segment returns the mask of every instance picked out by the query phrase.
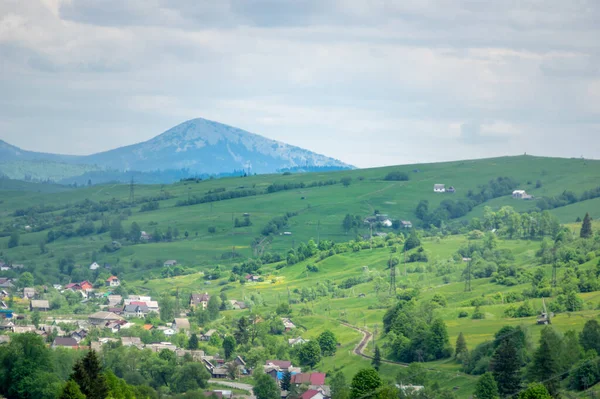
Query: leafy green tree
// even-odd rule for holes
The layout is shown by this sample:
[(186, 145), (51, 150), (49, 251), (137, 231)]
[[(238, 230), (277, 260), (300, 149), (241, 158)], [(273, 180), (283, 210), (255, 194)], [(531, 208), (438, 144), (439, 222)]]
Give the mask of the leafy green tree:
[(446, 326), (444, 322), (440, 319), (435, 319), (432, 324), (426, 341), (427, 343), (428, 352), (432, 354), (436, 359), (440, 359), (446, 357), (452, 356), (451, 348), (449, 348), (449, 338)]
[(376, 346), (374, 351), (374, 355), (371, 364), (375, 370), (379, 371), (379, 369), (381, 365), (381, 355), (380, 351), (379, 346)]
[(11, 234), (8, 243), (8, 248), (13, 248), (18, 246), (20, 241), (20, 235), (18, 231), (16, 230), (14, 230)]
[(301, 345), (298, 351), (298, 356), (301, 364), (308, 366), (312, 368), (321, 361), (321, 349), (317, 341), (310, 341), (302, 345)]
[(492, 374), (487, 372), (481, 376), (477, 382), (474, 393), (473, 397), (476, 399), (499, 399), (499, 394), (498, 387), (494, 378)]
[(333, 332), (326, 330), (318, 336), (317, 340), (321, 350), (322, 356), (334, 356), (336, 352), (337, 348), (337, 339)]
[(291, 380), (292, 374), (288, 371), (286, 371), (283, 375), (280, 384), (281, 390), (286, 391), (288, 391), (291, 385)]
[(136, 243), (140, 241), (141, 237), (141, 229), (139, 225), (135, 222), (134, 221), (131, 225), (129, 234), (129, 238), (131, 241)]
[(454, 358), (460, 361), (464, 360), (464, 358), (468, 356), (468, 351), (466, 341), (464, 336), (462, 332), (460, 332), (457, 338), (455, 350), (455, 354)]
[(33, 324), (34, 324), (36, 328), (38, 328), (41, 320), (41, 316), (39, 310), (38, 312), (37, 310), (33, 312), (31, 318)]
[(257, 399), (280, 399), (280, 391), (278, 386), (274, 379), (268, 375), (263, 373), (258, 372), (254, 377), (254, 383), (253, 392)]
[(383, 384), (383, 382), (376, 369), (371, 368), (366, 368), (359, 371), (353, 378), (351, 384), (351, 398), (356, 399), (375, 398), (378, 390)]
[(586, 322), (582, 331), (579, 336), (580, 342), (585, 351), (591, 350), (595, 350), (597, 354), (600, 353), (600, 323), (593, 319)]
[(581, 360), (578, 364), (573, 365), (569, 376), (570, 388), (578, 390), (586, 390), (597, 383), (599, 379), (599, 373), (597, 361), (593, 361), (592, 359)]
[(226, 359), (230, 359), (235, 350), (236, 342), (236, 340), (231, 336), (229, 335), (224, 338), (222, 346), (223, 346), (224, 354)]
[(330, 384), (332, 399), (349, 399), (350, 395), (350, 390), (345, 378), (344, 374), (339, 370), (332, 378)]
[(193, 334), (192, 333), (188, 342), (188, 349), (193, 350), (197, 350), (199, 345), (199, 341), (196, 333)]
[(501, 340), (500, 344), (496, 349), (492, 357), (490, 365), (494, 378), (498, 385), (498, 391), (503, 397), (512, 395), (519, 391), (521, 385), (520, 366), (520, 355), (514, 339), (510, 338), (506, 338)]
[(350, 177), (344, 177), (339, 181), (341, 181), (344, 187), (348, 187), (351, 183), (352, 182), (352, 178)]
[(110, 235), (111, 239), (116, 240), (121, 239), (124, 235), (124, 230), (122, 226), (121, 219), (117, 216), (112, 222), (110, 226)]
[(172, 322), (175, 316), (175, 305), (176, 307), (175, 301), (173, 297), (166, 293), (160, 298), (160, 319), (164, 322)]
[(86, 355), (75, 364), (71, 378), (76, 382), (87, 399), (106, 399), (109, 389), (107, 384), (105, 375), (102, 372), (102, 366), (94, 350), (90, 350)]
[(520, 393), (518, 397), (520, 399), (552, 399), (553, 397), (549, 392), (544, 384), (540, 383), (533, 383), (528, 385), (527, 389)]
[(188, 362), (177, 368), (172, 377), (170, 386), (174, 392), (181, 393), (208, 387), (208, 382), (210, 375), (206, 369), (201, 363), (195, 362)]
[(218, 296), (214, 295), (212, 295), (209, 300), (207, 306), (207, 310), (210, 320), (216, 320), (219, 316), (220, 300)]
[(408, 238), (406, 240), (404, 244), (404, 250), (408, 251), (414, 248), (420, 247), (421, 243), (420, 239), (418, 236), (415, 232), (412, 232)]
[(250, 336), (249, 332), (250, 328), (250, 323), (247, 317), (242, 316), (238, 321), (237, 331), (233, 334), (236, 340), (239, 345), (244, 345), (248, 343)]
[(580, 232), (580, 237), (583, 238), (591, 238), (593, 235), (591, 220), (591, 218), (587, 212), (583, 220), (582, 225)]
[(540, 340), (540, 344), (534, 353), (533, 360), (530, 366), (529, 373), (532, 380), (537, 381), (543, 381), (546, 388), (554, 398), (558, 392), (558, 381), (553, 377), (560, 374), (560, 352), (561, 340), (560, 336), (556, 333), (552, 327), (546, 326), (542, 331)]
[(60, 394), (59, 399), (86, 399), (85, 395), (81, 391), (77, 383), (72, 380), (68, 380), (65, 384)]
[(29, 272), (23, 272), (19, 278), (18, 282), (18, 286), (22, 288), (28, 287), (32, 287), (34, 284), (34, 279), (33, 275)]

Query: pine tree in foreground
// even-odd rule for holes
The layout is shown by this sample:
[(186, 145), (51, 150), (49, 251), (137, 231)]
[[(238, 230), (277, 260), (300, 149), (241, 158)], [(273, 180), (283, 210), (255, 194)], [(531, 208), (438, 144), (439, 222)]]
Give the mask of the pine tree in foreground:
[(580, 237), (583, 238), (591, 238), (593, 234), (591, 220), (591, 216), (590, 218), (589, 213), (586, 213), (582, 223), (582, 227), (580, 233)]
[(475, 391), (473, 397), (477, 399), (499, 399), (499, 394), (498, 387), (494, 378), (492, 374), (486, 371), (479, 379), (476, 385)]
[(373, 358), (371, 363), (373, 367), (374, 368), (378, 371), (379, 371), (381, 364), (381, 355), (380, 350), (378, 346), (376, 346), (375, 349)]

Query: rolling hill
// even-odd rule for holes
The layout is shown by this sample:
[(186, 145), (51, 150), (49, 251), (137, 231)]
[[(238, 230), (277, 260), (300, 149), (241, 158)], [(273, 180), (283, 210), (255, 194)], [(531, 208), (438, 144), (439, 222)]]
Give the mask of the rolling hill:
[[(148, 141), (87, 156), (70, 156), (30, 152), (0, 141), (0, 172), (10, 178), (19, 179), (32, 178), (38, 180), (73, 181), (75, 177), (84, 175), (82, 179), (93, 178), (96, 183), (112, 180), (126, 181), (130, 179), (131, 171), (142, 172), (154, 177), (162, 175), (156, 171), (186, 171), (175, 176), (163, 173), (161, 182), (172, 182), (184, 177), (200, 175), (217, 175), (231, 173), (236, 170), (254, 174), (273, 173), (281, 169), (310, 170), (314, 168), (331, 169), (347, 169), (352, 167), (340, 161), (310, 151), (273, 140), (233, 127), (204, 119), (198, 118), (180, 124)], [(139, 180), (143, 181), (146, 176), (142, 173)]]

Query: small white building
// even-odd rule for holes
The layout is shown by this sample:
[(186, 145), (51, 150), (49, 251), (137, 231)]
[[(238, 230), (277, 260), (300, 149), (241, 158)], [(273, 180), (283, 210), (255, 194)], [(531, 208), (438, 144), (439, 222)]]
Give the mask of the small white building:
[(381, 222), (384, 227), (392, 227), (393, 224), (391, 220), (390, 219), (386, 219)]
[(89, 269), (92, 270), (96, 270), (100, 268), (100, 266), (97, 262), (93, 262), (90, 266)]
[(444, 193), (446, 191), (445, 184), (434, 184), (434, 189), (433, 191), (437, 193)]
[(527, 194), (525, 190), (514, 190), (512, 194), (512, 198), (515, 199), (529, 200), (533, 198), (534, 197), (528, 194)]

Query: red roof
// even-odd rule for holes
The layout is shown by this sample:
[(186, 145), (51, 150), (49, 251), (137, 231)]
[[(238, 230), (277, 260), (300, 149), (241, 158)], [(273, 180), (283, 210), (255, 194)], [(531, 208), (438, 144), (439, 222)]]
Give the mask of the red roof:
[(301, 395), (301, 399), (310, 399), (316, 395), (320, 393), (319, 391), (310, 389), (311, 390), (308, 390), (304, 393)]
[(129, 303), (131, 304), (129, 305), (143, 306), (147, 306), (146, 302), (138, 301), (133, 301)]
[(111, 282), (109, 281), (118, 280), (118, 277), (114, 276), (110, 276), (106, 281)]
[(151, 324), (145, 324), (143, 327), (143, 329), (148, 331), (152, 329), (153, 327), (153, 325)]
[(301, 373), (299, 374), (292, 375), (291, 383), (296, 384), (321, 385), (325, 385), (325, 381), (326, 373)]
[(93, 288), (93, 286), (90, 282), (86, 281), (84, 281), (79, 284), (80, 285), (82, 289), (89, 289)]

